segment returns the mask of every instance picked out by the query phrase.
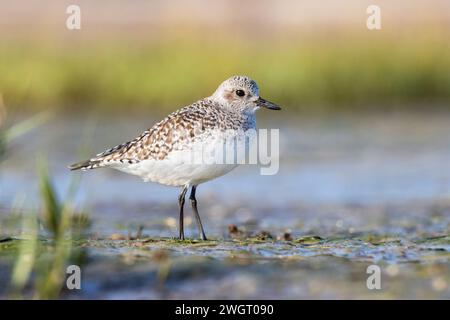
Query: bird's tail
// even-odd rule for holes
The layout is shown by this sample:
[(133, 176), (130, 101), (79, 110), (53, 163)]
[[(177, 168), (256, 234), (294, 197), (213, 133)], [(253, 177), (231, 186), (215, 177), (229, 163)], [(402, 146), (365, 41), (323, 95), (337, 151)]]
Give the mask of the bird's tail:
[(69, 166), (68, 167), (69, 169), (73, 171), (76, 170), (84, 170), (93, 169), (97, 168), (101, 166), (101, 160), (97, 160), (91, 159), (92, 160), (87, 160), (76, 163)]

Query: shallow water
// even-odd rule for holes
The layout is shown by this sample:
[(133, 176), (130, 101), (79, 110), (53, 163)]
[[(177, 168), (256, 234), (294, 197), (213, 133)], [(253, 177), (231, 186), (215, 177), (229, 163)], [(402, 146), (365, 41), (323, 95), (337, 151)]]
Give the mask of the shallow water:
[[(84, 266), (83, 291), (63, 293), (66, 298), (369, 298), (450, 298), (449, 242), (450, 206), (450, 114), (430, 115), (381, 114), (368, 117), (355, 117), (300, 119), (262, 118), (259, 127), (280, 128), (281, 160), (278, 175), (261, 176), (257, 167), (244, 166), (223, 177), (200, 186), (198, 190), (199, 207), (207, 234), (212, 241), (205, 243), (180, 243), (167, 238), (176, 235), (177, 189), (153, 184), (145, 184), (137, 178), (110, 170), (98, 170), (73, 174), (82, 177), (76, 201), (79, 208), (86, 208), (93, 221), (80, 248), (89, 256), (89, 262)], [(0, 181), (0, 236), (13, 236), (11, 243), (21, 241), (19, 227), (10, 216), (10, 208), (21, 199), (24, 207), (37, 208), (36, 154), (45, 154), (49, 161), (52, 174), (60, 195), (64, 195), (72, 175), (65, 166), (84, 157), (82, 148), (91, 149), (90, 155), (134, 137), (155, 121), (134, 118), (85, 120), (77, 118), (55, 118), (44, 127), (16, 141), (10, 148), (7, 159), (1, 164)], [(366, 286), (366, 267), (377, 263), (382, 269), (382, 290), (368, 290)], [(190, 211), (186, 210), (186, 233), (189, 238), (197, 235)], [(0, 256), (0, 268), (8, 273), (12, 264)], [(143, 226), (141, 240), (127, 239)], [(237, 225), (239, 234), (229, 233), (228, 225)], [(261, 239), (261, 231), (269, 233), (272, 238)], [(165, 268), (169, 273), (161, 279), (160, 274)]]

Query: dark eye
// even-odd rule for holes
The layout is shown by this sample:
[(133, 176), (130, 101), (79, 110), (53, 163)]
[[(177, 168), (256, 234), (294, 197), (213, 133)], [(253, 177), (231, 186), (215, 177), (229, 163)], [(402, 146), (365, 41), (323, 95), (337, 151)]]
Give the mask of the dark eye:
[(236, 94), (241, 97), (245, 96), (245, 92), (242, 90), (236, 90)]

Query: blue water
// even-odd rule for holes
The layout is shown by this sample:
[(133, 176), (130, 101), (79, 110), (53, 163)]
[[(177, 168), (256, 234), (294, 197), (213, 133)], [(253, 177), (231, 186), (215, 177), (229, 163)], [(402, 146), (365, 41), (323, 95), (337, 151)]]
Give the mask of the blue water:
[[(421, 115), (379, 115), (368, 117), (355, 117), (300, 119), (264, 118), (259, 123), (260, 128), (280, 128), (280, 170), (276, 175), (262, 176), (257, 166), (246, 165), (219, 179), (207, 183), (199, 187), (199, 198), (212, 198), (224, 204), (245, 203), (267, 204), (273, 207), (299, 204), (334, 204), (351, 203), (362, 204), (395, 203), (417, 200), (432, 200), (450, 197), (450, 121), (450, 115), (425, 116)], [(19, 198), (25, 198), (28, 205), (36, 204), (37, 182), (35, 178), (37, 158), (41, 156), (48, 159), (55, 184), (62, 197), (74, 175), (82, 178), (77, 198), (79, 204), (94, 204), (98, 202), (137, 203), (162, 203), (175, 201), (178, 193), (177, 189), (152, 183), (145, 184), (139, 178), (107, 169), (73, 173), (67, 170), (67, 165), (132, 138), (155, 122), (136, 118), (89, 119), (56, 117), (42, 127), (18, 139), (10, 148), (7, 159), (1, 163), (0, 184), (0, 201), (3, 206), (9, 207)], [(91, 152), (79, 152), (87, 145)]]

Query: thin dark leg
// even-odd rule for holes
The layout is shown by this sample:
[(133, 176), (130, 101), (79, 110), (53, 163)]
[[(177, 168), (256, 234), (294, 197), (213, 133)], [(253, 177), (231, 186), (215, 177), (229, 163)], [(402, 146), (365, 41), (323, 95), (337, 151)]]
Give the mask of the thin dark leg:
[(202, 223), (197, 209), (197, 201), (195, 195), (196, 190), (196, 186), (192, 186), (192, 187), (190, 195), (190, 202), (196, 219), (198, 230), (202, 240), (207, 240), (205, 233), (203, 229)]
[(184, 186), (178, 198), (179, 208), (179, 238), (180, 240), (184, 240), (185, 239), (184, 234), (184, 214), (183, 209), (184, 211), (185, 196), (188, 189), (188, 186)]

